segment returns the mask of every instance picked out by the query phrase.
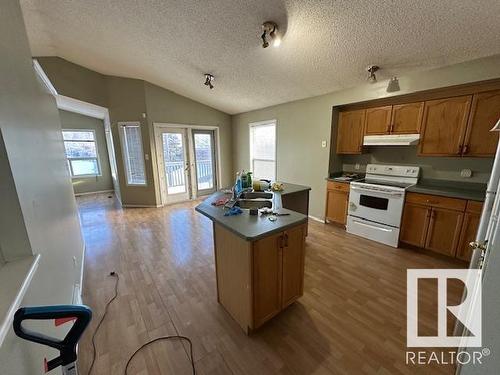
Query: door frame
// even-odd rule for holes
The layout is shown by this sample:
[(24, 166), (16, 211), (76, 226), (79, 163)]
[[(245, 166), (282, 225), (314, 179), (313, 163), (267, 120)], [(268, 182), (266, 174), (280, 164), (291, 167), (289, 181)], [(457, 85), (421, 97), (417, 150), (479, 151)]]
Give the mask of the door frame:
[[(162, 157), (161, 134), (162, 129), (167, 128), (182, 128), (187, 130), (187, 138), (188, 148), (187, 152), (190, 154), (193, 152), (192, 142), (193, 142), (192, 130), (214, 130), (215, 164), (216, 177), (215, 186), (215, 190), (218, 190), (220, 186), (221, 176), (221, 169), (220, 130), (219, 126), (209, 126), (174, 123), (153, 122), (154, 144), (155, 151), (154, 160), (156, 164), (156, 177), (158, 180), (156, 186), (158, 187), (156, 192), (159, 199), (158, 206), (163, 206), (175, 203), (167, 201), (165, 181), (165, 173), (160, 164), (160, 157)], [(194, 156), (189, 154), (191, 174), (190, 172), (191, 178), (189, 182), (191, 186), (196, 173), (194, 165)], [(198, 198), (195, 189), (191, 189), (191, 200)]]

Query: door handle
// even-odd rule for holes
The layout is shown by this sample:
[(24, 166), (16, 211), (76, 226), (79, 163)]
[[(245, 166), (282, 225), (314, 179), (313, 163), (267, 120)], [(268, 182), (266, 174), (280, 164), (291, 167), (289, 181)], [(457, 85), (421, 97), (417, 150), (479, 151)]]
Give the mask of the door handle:
[(288, 247), (288, 235), (286, 232), (284, 235), (284, 241), (285, 241), (284, 243), (284, 247)]

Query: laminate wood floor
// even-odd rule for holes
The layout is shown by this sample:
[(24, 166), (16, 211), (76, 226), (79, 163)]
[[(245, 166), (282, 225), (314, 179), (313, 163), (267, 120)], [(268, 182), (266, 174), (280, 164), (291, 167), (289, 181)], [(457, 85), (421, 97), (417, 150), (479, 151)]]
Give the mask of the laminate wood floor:
[[(197, 201), (163, 208), (146, 208), (122, 209), (115, 200), (104, 195), (94, 195), (79, 198), (78, 202), (86, 245), (83, 299), (94, 310), (94, 319), (80, 344), (79, 366), (81, 375), (87, 374), (92, 352), (90, 338), (107, 300), (113, 295), (114, 279), (108, 275), (111, 270), (120, 275), (119, 295), (110, 307), (108, 315), (96, 337), (97, 358), (93, 374), (123, 374), (126, 360), (138, 346), (158, 336), (178, 333), (190, 337), (194, 345), (194, 357), (197, 374), (223, 375), (228, 374), (295, 374), (453, 374), (452, 366), (418, 366), (405, 364), (406, 338), (406, 269), (411, 268), (464, 268), (465, 264), (408, 249), (396, 249), (350, 235), (340, 228), (311, 221), (306, 244), (305, 289), (303, 297), (248, 338), (217, 302), (211, 222), (194, 211)], [(137, 355), (129, 369), (129, 374), (191, 374), (186, 345), (178, 342), (159, 342)], [(422, 318), (419, 329), (433, 333), (436, 314), (433, 285), (429, 285), (419, 303)], [(450, 300), (459, 301), (461, 286), (454, 286), (450, 295)]]

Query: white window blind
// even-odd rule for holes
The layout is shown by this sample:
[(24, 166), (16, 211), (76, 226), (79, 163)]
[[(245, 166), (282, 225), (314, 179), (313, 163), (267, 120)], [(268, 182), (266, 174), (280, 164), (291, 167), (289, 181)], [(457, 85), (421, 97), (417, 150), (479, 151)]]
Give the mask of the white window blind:
[(68, 167), (72, 177), (83, 177), (100, 176), (100, 168), (95, 134), (94, 130), (63, 130), (62, 132), (66, 156), (68, 161)]
[(145, 169), (140, 124), (138, 123), (119, 123), (123, 154), (126, 173), (127, 183), (129, 185), (146, 185)]
[(251, 169), (255, 178), (269, 179), (274, 181), (276, 178), (276, 122), (274, 121), (255, 123), (250, 124), (250, 153)]

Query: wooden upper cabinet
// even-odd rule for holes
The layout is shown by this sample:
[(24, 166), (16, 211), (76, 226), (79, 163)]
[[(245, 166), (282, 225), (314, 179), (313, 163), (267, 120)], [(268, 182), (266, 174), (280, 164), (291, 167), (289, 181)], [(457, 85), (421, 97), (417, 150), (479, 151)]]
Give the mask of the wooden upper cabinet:
[(389, 134), (391, 125), (391, 120), (392, 106), (385, 106), (383, 107), (370, 108), (366, 109), (365, 132), (366, 135), (372, 135)]
[(426, 237), (426, 244), (425, 248), (437, 252), (450, 256), (455, 256), (456, 251), (460, 236), (460, 235), (464, 213), (462, 211), (458, 211), (434, 207), (432, 207), (431, 215), (429, 225)]
[(490, 130), (500, 118), (500, 90), (494, 91), (480, 93), (473, 96), (471, 112), (469, 117), (469, 121), (463, 148), (463, 156), (472, 156), (489, 157), (494, 156), (499, 138), (497, 133), (490, 132)]
[(398, 105), (394, 105), (392, 108), (391, 129), (391, 134), (419, 134), (421, 126), (423, 114), (424, 106), (424, 102), (419, 102), (415, 103), (411, 103)]
[(419, 151), (419, 155), (440, 156), (450, 156), (461, 155), (462, 147), (466, 129), (468, 117), (471, 105), (472, 95), (435, 100), (425, 102)]
[(339, 117), (337, 135), (337, 154), (360, 154), (362, 150), (362, 146), (365, 118), (365, 110), (357, 110), (353, 111), (339, 112)]

